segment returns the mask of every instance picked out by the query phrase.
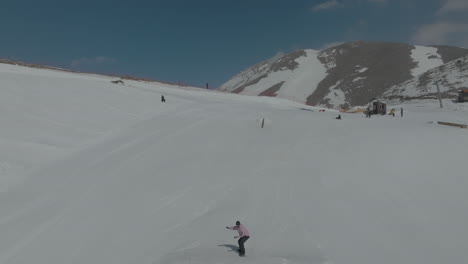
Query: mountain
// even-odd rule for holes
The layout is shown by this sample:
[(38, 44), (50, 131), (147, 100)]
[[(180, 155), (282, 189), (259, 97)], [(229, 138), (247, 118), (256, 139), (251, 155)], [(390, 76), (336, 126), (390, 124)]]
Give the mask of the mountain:
[(442, 98), (456, 98), (459, 89), (468, 89), (468, 56), (464, 56), (440, 66), (429, 70), (426, 72), (401, 84), (393, 86), (384, 93), (383, 97), (388, 100), (398, 99), (399, 101), (403, 101), (417, 99), (431, 99), (438, 98), (438, 95), (436, 82), (438, 82), (439, 87)]
[(371, 98), (380, 97), (391, 87), (408, 81), (432, 68), (442, 65), (460, 57), (468, 54), (468, 49), (446, 46), (416, 46), (398, 43), (356, 41), (329, 48), (322, 51), (310, 50), (299, 50), (274, 59), (257, 64), (243, 71), (222, 85), (219, 89), (228, 92), (250, 95), (280, 97), (311, 105), (323, 105), (336, 108), (342, 106), (346, 107), (366, 104)]

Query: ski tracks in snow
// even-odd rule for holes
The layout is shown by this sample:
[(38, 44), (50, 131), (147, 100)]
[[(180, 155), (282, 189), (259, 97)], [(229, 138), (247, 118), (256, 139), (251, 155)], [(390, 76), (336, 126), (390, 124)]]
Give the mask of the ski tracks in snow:
[[(174, 133), (174, 124), (166, 127), (159, 117), (157, 124), (153, 119), (145, 120), (114, 137), (94, 146), (84, 149), (61, 161), (56, 162), (48, 167), (38, 172), (26, 182), (1, 195), (11, 199), (2, 201), (3, 209), (0, 215), (0, 226), (5, 226), (1, 230), (3, 235), (11, 236), (9, 245), (0, 245), (0, 263), (7, 263), (44, 233), (61, 222), (66, 214), (73, 212), (74, 208), (86, 199), (101, 186), (107, 185), (111, 179), (104, 172), (101, 176), (94, 173), (86, 174), (89, 168), (99, 168), (103, 172), (110, 164), (114, 164), (125, 157), (137, 158), (147, 147), (170, 139), (187, 132), (191, 127), (200, 126), (204, 122), (202, 117), (192, 119), (194, 110), (189, 108), (176, 113), (172, 116), (168, 115), (168, 120), (174, 120), (179, 121)], [(160, 209), (169, 206), (185, 195), (191, 188), (187, 189), (175, 196), (166, 198)], [(4, 228), (11, 223), (16, 227), (22, 226), (23, 231)], [(21, 197), (18, 201), (11, 200), (12, 197)], [(183, 118), (189, 114), (192, 118)], [(7, 229), (9, 234), (4, 234)]]

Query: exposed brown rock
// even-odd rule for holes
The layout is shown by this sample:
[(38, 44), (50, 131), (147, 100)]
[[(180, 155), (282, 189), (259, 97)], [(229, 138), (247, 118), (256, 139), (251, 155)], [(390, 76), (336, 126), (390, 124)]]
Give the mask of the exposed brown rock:
[(256, 84), (261, 80), (268, 77), (270, 73), (281, 71), (291, 70), (292, 71), (296, 69), (299, 65), (296, 61), (296, 59), (303, 56), (307, 56), (305, 50), (299, 50), (287, 54), (273, 61), (264, 61), (259, 63), (240, 73), (235, 77), (241, 80), (233, 86), (222, 86), (220, 90), (226, 91), (230, 91), (232, 93), (240, 93), (249, 87)]
[[(333, 47), (323, 51), (319, 55), (319, 59), (322, 63), (326, 64), (333, 60), (336, 66), (327, 71), (328, 75), (318, 86), (314, 93), (309, 96), (306, 103), (309, 105), (328, 104), (328, 100), (323, 98), (330, 92), (329, 88), (341, 81), (337, 87), (347, 94), (347, 105), (363, 105), (367, 103), (370, 98), (380, 97), (387, 88), (412, 78), (411, 69), (415, 67), (416, 63), (411, 59), (411, 52), (413, 46), (399, 43), (371, 42), (358, 41)], [(359, 77), (364, 78), (358, 82), (352, 81)], [(369, 70), (360, 72), (358, 71), (366, 67)]]
[[(442, 98), (450, 98), (455, 100), (457, 97), (459, 89), (462, 89), (468, 80), (468, 55), (465, 56), (430, 70), (421, 75), (406, 82), (395, 86), (388, 90), (385, 94), (384, 99), (389, 100), (394, 100), (405, 101), (417, 99), (437, 99), (438, 95), (434, 90), (436, 80), (443, 89), (441, 93)], [(416, 95), (410, 96), (402, 96), (406, 89), (414, 89), (413, 93), (417, 91)]]
[(441, 45), (434, 45), (436, 46), (432, 46), (437, 48), (437, 52), (442, 56), (443, 63), (447, 63), (454, 60), (464, 56), (468, 54), (468, 49), (461, 48), (457, 47)]
[(281, 87), (285, 82), (284, 81), (274, 85), (266, 90), (259, 94), (259, 96), (264, 96), (275, 97), (277, 96), (276, 93)]
[[(367, 104), (370, 99), (383, 96), (386, 91), (413, 79), (412, 71), (418, 64), (412, 60), (411, 53), (415, 46), (399, 43), (357, 41), (332, 47), (318, 53), (318, 58), (327, 68), (327, 76), (315, 87), (311, 87), (311, 93), (306, 100), (307, 105), (325, 105), (337, 107), (331, 103), (330, 99), (324, 98), (332, 92), (331, 87), (344, 93), (345, 97), (344, 107)], [(256, 65), (238, 75), (238, 84), (227, 89), (239, 93), (258, 83), (261, 79), (266, 78), (273, 72), (289, 70), (293, 71), (298, 67), (297, 58), (308, 55), (304, 49), (287, 54), (273, 62), (264, 62)], [(456, 66), (460, 68), (464, 68), (466, 58), (460, 57), (468, 53), (468, 49), (445, 46), (435, 46), (444, 63), (455, 60), (460, 61)], [(427, 86), (433, 82), (433, 77), (424, 73), (417, 84), (421, 91), (427, 92)], [(259, 95), (277, 95), (276, 87), (270, 87)], [(442, 66), (440, 70), (445, 70)], [(244, 82), (241, 80), (245, 76)], [(285, 87), (282, 83), (280, 87)], [(248, 78), (256, 78), (252, 80)]]
[(247, 87), (251, 85), (253, 85), (257, 83), (262, 79), (267, 77), (268, 75), (269, 74), (265, 74), (263, 75), (262, 75), (249, 82), (248, 82), (232, 91), (232, 93), (240, 93)]
[(299, 50), (287, 54), (283, 57), (274, 62), (271, 66), (269, 72), (274, 72), (284, 70), (292, 70), (296, 69), (299, 65), (296, 61), (299, 57), (307, 56), (305, 50)]

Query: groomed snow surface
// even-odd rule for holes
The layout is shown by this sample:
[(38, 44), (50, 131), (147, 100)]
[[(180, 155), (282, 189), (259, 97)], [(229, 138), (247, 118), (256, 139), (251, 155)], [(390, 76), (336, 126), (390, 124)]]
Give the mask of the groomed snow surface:
[[(131, 263), (162, 264), (230, 264), (239, 263), (262, 264), (330, 263), (343, 264), (431, 264), (468, 262), (468, 179), (466, 171), (468, 130), (438, 125), (432, 121), (467, 122), (467, 109), (462, 105), (446, 104), (443, 110), (437, 108), (438, 104), (425, 102), (404, 105), (404, 117), (375, 116), (369, 119), (362, 114), (341, 114), (343, 120), (336, 120), (337, 112), (325, 112), (281, 99), (226, 94), (151, 83), (125, 81), (125, 85), (112, 84), (107, 77), (32, 69), (0, 64), (0, 264), (125, 264)], [(242, 221), (253, 235), (246, 243), (247, 257), (236, 256), (236, 233), (224, 227)], [(264, 117), (268, 121), (263, 129), (259, 123)], [(163, 93), (168, 101), (164, 104), (159, 101)]]

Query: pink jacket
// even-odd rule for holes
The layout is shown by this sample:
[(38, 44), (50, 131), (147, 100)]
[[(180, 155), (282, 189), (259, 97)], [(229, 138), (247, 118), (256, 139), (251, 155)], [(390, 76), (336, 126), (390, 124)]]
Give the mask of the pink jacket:
[(246, 236), (250, 236), (249, 232), (241, 223), (239, 226), (235, 226), (229, 227), (228, 228), (232, 230), (237, 230), (239, 234), (239, 238), (242, 237)]

